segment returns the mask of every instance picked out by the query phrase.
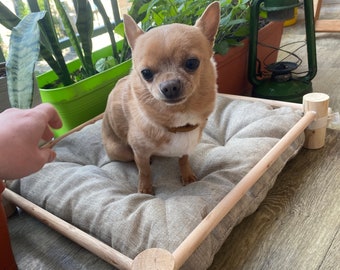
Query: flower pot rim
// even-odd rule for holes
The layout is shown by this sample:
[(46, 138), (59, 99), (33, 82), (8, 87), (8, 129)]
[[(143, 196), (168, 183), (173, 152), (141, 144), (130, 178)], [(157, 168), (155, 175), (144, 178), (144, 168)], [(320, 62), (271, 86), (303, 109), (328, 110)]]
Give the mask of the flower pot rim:
[[(46, 89), (47, 91), (51, 91), (54, 89), (63, 88), (61, 87), (66, 87), (68, 86), (63, 86), (52, 88), (44, 88), (45, 86), (54, 82), (58, 80), (58, 78), (55, 72), (52, 69), (36, 76), (39, 88), (40, 89)], [(112, 54), (112, 45), (108, 45), (104, 47), (97, 50), (92, 53), (92, 58), (94, 62), (100, 59), (108, 56)], [(70, 73), (74, 72), (80, 68), (81, 66), (81, 62), (78, 57), (66, 63), (68, 69)], [(104, 72), (100, 72), (97, 74), (93, 75), (89, 77), (76, 82), (71, 85), (74, 85), (80, 83), (91, 77), (96, 76)], [(106, 70), (110, 70), (110, 69), (125, 63), (126, 62), (132, 60), (130, 59), (127, 60), (114, 66)], [(122, 47), (123, 43), (123, 40), (117, 42), (117, 47)]]
[[(245, 37), (241, 42), (242, 44), (238, 46), (233, 46), (229, 48), (227, 52), (223, 55), (216, 53), (214, 55), (218, 60), (218, 58), (222, 58), (229, 53), (230, 50), (238, 51), (242, 51), (249, 43), (249, 37)], [(259, 31), (259, 35), (266, 35), (266, 33), (272, 29), (276, 25), (283, 25), (283, 22), (279, 21), (270, 21), (270, 22), (263, 26)]]
[[(89, 80), (98, 79), (104, 75), (102, 74), (108, 73), (108, 72), (122, 67), (123, 68), (126, 66), (130, 65), (131, 61), (131, 59), (129, 59), (110, 68), (104, 71), (98, 73), (86, 78), (76, 82), (70, 85), (57, 87), (53, 88), (47, 88), (39, 87), (39, 90), (45, 92), (45, 91), (48, 92), (59, 91), (66, 88), (72, 88), (72, 87), (85, 84), (86, 85), (87, 84)], [(47, 73), (54, 73), (54, 71), (49, 71), (46, 73), (44, 73), (38, 76), (37, 75), (37, 80), (43, 76), (47, 76)]]
[(84, 96), (96, 90), (96, 82), (100, 82), (103, 87), (111, 84), (116, 81), (120, 78), (125, 76), (129, 73), (131, 66), (131, 59), (126, 61), (99, 73), (82, 80), (71, 85), (54, 88), (49, 89), (45, 88), (39, 88), (40, 94), (42, 98), (43, 102), (51, 102), (55, 103), (64, 102), (71, 100), (78, 97)]

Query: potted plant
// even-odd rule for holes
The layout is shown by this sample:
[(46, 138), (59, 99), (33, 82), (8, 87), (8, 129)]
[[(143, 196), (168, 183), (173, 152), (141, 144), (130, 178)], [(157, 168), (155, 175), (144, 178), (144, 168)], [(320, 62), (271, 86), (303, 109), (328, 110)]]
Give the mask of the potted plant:
[[(79, 58), (67, 64), (62, 54), (59, 41), (51, 15), (51, 7), (49, 1), (44, 1), (44, 7), (39, 7), (37, 0), (28, 0), (31, 12), (35, 13), (45, 10), (47, 14), (39, 20), (40, 36), (40, 56), (48, 63), (52, 70), (37, 77), (37, 81), (39, 88), (41, 97), (43, 102), (48, 102), (54, 105), (58, 111), (63, 121), (63, 128), (55, 132), (57, 136), (61, 135), (74, 127), (104, 111), (108, 94), (120, 78), (128, 74), (131, 66), (131, 61), (127, 60), (129, 56), (123, 42), (116, 42), (115, 38), (112, 31), (114, 27), (111, 23), (100, 0), (94, 0), (95, 3), (102, 17), (110, 37), (111, 45), (97, 52), (92, 52), (92, 47), (93, 19), (92, 10), (88, 0), (77, 0), (73, 1), (77, 17), (76, 27), (78, 32), (78, 36), (76, 35), (68, 18), (67, 13), (60, 0), (54, 0), (57, 9), (68, 37)], [(21, 20), (0, 2), (0, 23), (11, 29), (18, 25)], [(95, 65), (99, 61), (101, 65)]]
[[(215, 42), (215, 59), (217, 63), (218, 78), (217, 80), (219, 92), (240, 95), (249, 94), (252, 87), (248, 80), (247, 69), (249, 41), (248, 38), (249, 30), (250, 8), (251, 0), (221, 0), (221, 20), (220, 25)], [(143, 1), (142, 5), (136, 0), (131, 4), (139, 7), (138, 13), (144, 29), (152, 27), (175, 22), (188, 24), (192, 25), (201, 14), (206, 6), (214, 0), (190, 0), (186, 1), (178, 0), (172, 0), (169, 4), (169, 0), (161, 0)], [(265, 19), (265, 13), (262, 13), (263, 18), (260, 25), (259, 38), (259, 42), (270, 46), (258, 46), (258, 54), (261, 64), (262, 72), (264, 69), (264, 61), (271, 63), (276, 61), (277, 56), (277, 52), (270, 47), (278, 48), (280, 44), (283, 28), (282, 22), (274, 22), (268, 23)]]

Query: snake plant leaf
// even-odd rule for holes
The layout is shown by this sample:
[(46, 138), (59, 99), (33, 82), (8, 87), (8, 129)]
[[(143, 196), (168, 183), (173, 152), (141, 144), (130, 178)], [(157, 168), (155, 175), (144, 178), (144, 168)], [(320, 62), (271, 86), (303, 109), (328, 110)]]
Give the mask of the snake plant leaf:
[(83, 53), (81, 47), (80, 42), (79, 42), (74, 30), (63, 6), (60, 0), (54, 0), (54, 2), (58, 11), (60, 17), (63, 23), (63, 25), (71, 43), (79, 59), (80, 60), (85, 71), (87, 73), (89, 69), (87, 68)]
[[(66, 86), (74, 83), (74, 81), (72, 80), (69, 72), (63, 55), (60, 46), (59, 41), (53, 21), (51, 14), (52, 14), (51, 8), (50, 4), (48, 0), (44, 0), (44, 7), (47, 12), (46, 16), (39, 22), (40, 27), (41, 31), (41, 41), (43, 45), (41, 48), (41, 54), (46, 61), (55, 72), (62, 83)], [(33, 7), (30, 5), (31, 9)]]
[[(41, 33), (40, 39), (41, 45), (40, 50), (40, 54), (48, 64), (55, 72), (61, 82), (65, 85), (69, 85), (75, 82), (71, 78), (61, 51), (59, 47), (58, 39), (50, 35), (55, 34), (53, 24), (49, 22), (53, 20), (49, 17), (51, 17), (48, 12), (45, 17), (41, 20), (39, 22), (41, 29)], [(0, 23), (10, 30), (11, 30), (22, 20), (18, 17), (1, 2), (0, 3)], [(28, 0), (28, 2), (31, 12), (39, 12), (40, 10), (37, 0)], [(45, 5), (50, 3), (46, 0), (45, 0)], [(46, 8), (47, 12), (51, 9)]]
[[(66, 86), (74, 83), (69, 72), (59, 44), (59, 40), (54, 27), (51, 15), (51, 8), (48, 0), (44, 0), (44, 7), (47, 13), (39, 22), (40, 31), (40, 41), (41, 45), (40, 50), (40, 54), (48, 64), (55, 72), (61, 82)], [(28, 0), (28, 2), (31, 12), (39, 12), (40, 10), (37, 0)]]
[(40, 48), (39, 40), (40, 36), (38, 21), (44, 17), (46, 12), (42, 11), (37, 13), (31, 13), (24, 17), (18, 25), (12, 29), (10, 40), (8, 60), (6, 64), (8, 91), (10, 102), (12, 107), (26, 109), (32, 106), (34, 86), (33, 88), (34, 80), (34, 72), (35, 62), (38, 60)]
[(1, 9), (0, 24), (11, 30), (14, 27), (21, 21), (19, 17), (12, 13), (12, 11), (7, 8), (1, 1), (0, 4), (0, 11)]
[(84, 55), (85, 66), (84, 67), (89, 77), (90, 76), (96, 73), (92, 60), (92, 46), (93, 24), (93, 15), (91, 6), (88, 0), (79, 0), (75, 2), (75, 7), (77, 16), (76, 25), (78, 32)]
[(102, 17), (106, 28), (109, 35), (112, 46), (112, 50), (113, 56), (116, 60), (118, 63), (119, 61), (119, 56), (116, 45), (116, 41), (114, 35), (114, 27), (110, 21), (109, 17), (107, 15), (104, 7), (100, 0), (94, 0), (95, 5), (97, 6), (98, 10)]
[(3, 52), (0, 46), (0, 63), (6, 62), (5, 61), (5, 57)]
[[(41, 29), (40, 37), (40, 41), (47, 50), (51, 53), (53, 52), (53, 51), (50, 45), (50, 42), (47, 42), (48, 38), (49, 37), (45, 37), (46, 35), (46, 29), (45, 25), (50, 22), (46, 21), (48, 18), (48, 16), (47, 16), (50, 12), (49, 6), (46, 10), (47, 14), (45, 16), (41, 21), (40, 19), (39, 25)], [(31, 12), (40, 12), (41, 10), (38, 4), (37, 0), (27, 0)], [(49, 5), (49, 2), (47, 1), (43, 2), (48, 5)]]

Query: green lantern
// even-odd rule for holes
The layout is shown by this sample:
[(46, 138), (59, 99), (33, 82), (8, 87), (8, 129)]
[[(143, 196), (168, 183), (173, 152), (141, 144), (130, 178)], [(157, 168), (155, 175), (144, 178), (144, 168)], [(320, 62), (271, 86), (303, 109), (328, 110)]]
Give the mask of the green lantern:
[(257, 65), (257, 46), (258, 24), (259, 16), (261, 8), (267, 12), (269, 20), (279, 20), (283, 21), (294, 17), (294, 9), (300, 5), (299, 0), (254, 0), (251, 5), (250, 30), (250, 38), (248, 72), (248, 77), (253, 86), (253, 96), (263, 98), (301, 103), (303, 95), (312, 92), (312, 85), (311, 80), (315, 77), (317, 70), (314, 17), (313, 10), (313, 1), (308, 0), (304, 0), (305, 27), (307, 48), (308, 70), (304, 76), (292, 76), (292, 71), (298, 67), (293, 62), (281, 62), (273, 63), (267, 66), (272, 75), (270, 79), (258, 79), (256, 75)]

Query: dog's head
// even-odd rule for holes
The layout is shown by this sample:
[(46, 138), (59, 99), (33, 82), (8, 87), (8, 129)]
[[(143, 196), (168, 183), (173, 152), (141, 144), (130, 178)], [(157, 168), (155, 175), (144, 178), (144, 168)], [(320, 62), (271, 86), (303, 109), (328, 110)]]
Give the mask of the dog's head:
[(197, 21), (194, 26), (190, 26), (182, 24), (173, 24), (156, 27), (144, 33), (130, 16), (124, 14), (124, 23), (126, 36), (132, 50), (133, 68), (132, 74), (133, 78), (133, 83), (139, 86), (140, 91), (147, 91), (156, 99), (164, 102), (169, 105), (182, 103), (196, 92), (199, 96), (204, 97), (205, 95), (204, 91), (215, 91), (216, 77), (216, 73), (214, 63), (212, 59), (214, 40), (218, 29), (220, 17), (220, 6), (218, 2), (214, 2), (207, 7), (203, 14)]

